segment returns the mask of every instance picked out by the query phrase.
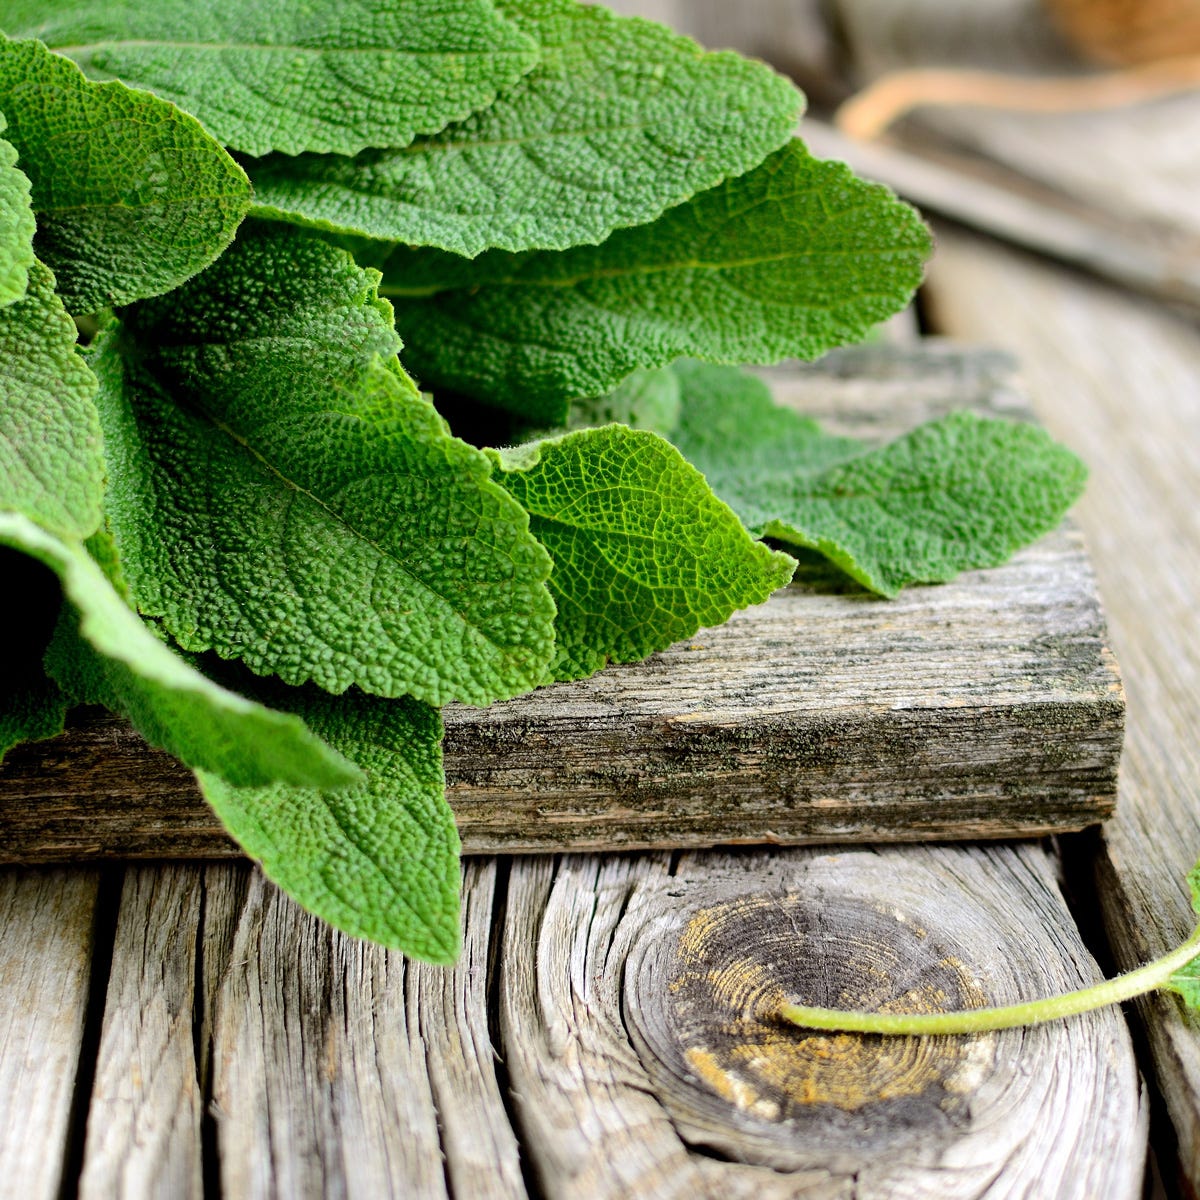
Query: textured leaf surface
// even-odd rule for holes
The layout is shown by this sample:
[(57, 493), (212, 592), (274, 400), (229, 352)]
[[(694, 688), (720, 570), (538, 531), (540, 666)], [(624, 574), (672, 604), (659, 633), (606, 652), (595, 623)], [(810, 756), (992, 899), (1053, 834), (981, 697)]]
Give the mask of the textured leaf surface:
[(16, 148), (21, 166), (30, 181), (38, 228), (35, 243), (39, 256), (54, 270), (64, 302), (72, 312), (85, 313), (165, 292), (201, 269), (225, 248), (250, 203), (250, 187), (243, 171), (196, 121), (162, 100), (118, 83), (97, 84), (88, 81), (75, 65), (35, 42), (11, 42), (0, 37), (0, 107), (9, 121), (5, 135)]
[(210, 270), (169, 297), (126, 311), (126, 330), (109, 333), (95, 357), (110, 468), (109, 515), (132, 589), (143, 612), (160, 618), (186, 649), (240, 658), (254, 671), (340, 693), (353, 683), (375, 694), (483, 703), (536, 686), (553, 651), (553, 604), (545, 585), (550, 560), (529, 531), (527, 514), (491, 478), (487, 457), (449, 435), (441, 419), (395, 364), (396, 339), (387, 305), (374, 295), (375, 276), (320, 239), (281, 227), (251, 229)]
[(276, 687), (261, 693), (265, 702), (295, 711), (315, 731), (363, 769), (367, 780), (359, 786), (330, 793), (278, 784), (258, 789), (238, 789), (207, 773), (198, 773), (202, 790), (224, 825), (248, 853), (262, 862), (265, 873), (307, 909), (349, 933), (433, 962), (452, 963), (459, 951), (459, 842), (452, 813), (445, 800), (440, 748), (441, 722), (436, 710), (412, 700), (382, 700), (353, 692), (336, 699), (310, 689), (289, 691)]
[(54, 736), (63, 731), (67, 705), (60, 688), (46, 675), (42, 659), (54, 626), (60, 604), (60, 591), (55, 574), (27, 555), (5, 546), (0, 546), (0, 576), (5, 582), (9, 636), (0, 641), (0, 759), (16, 744)]
[(54, 280), (49, 270), (35, 261), (29, 272), (29, 289), (21, 300), (0, 309), (0, 510), (21, 511), (46, 528), (67, 537), (84, 538), (100, 524), (104, 466), (99, 419), (95, 404), (96, 379), (76, 350), (77, 330), (54, 290)]
[(531, 527), (555, 561), (550, 583), (558, 608), (555, 679), (585, 678), (610, 662), (633, 662), (696, 632), (699, 628), (722, 623), (737, 609), (761, 602), (790, 579), (795, 563), (750, 538), (730, 509), (714, 496), (701, 475), (667, 442), (656, 435), (615, 425), (567, 434), (560, 438), (493, 453), (503, 483), (530, 513)]
[[(618, 423), (669, 437), (679, 423), (681, 408), (681, 386), (678, 377), (670, 367), (650, 370), (639, 369), (628, 376), (611, 392), (604, 396), (573, 400), (570, 404), (565, 425), (567, 430), (583, 429)], [(514, 421), (508, 443), (532, 441), (564, 433), (562, 428), (537, 427)]]
[[(34, 260), (33, 243), (35, 220), (31, 204), (29, 180), (18, 167), (16, 149), (6, 140), (0, 138), (0, 306), (13, 303), (25, 294), (28, 272)], [(6, 128), (6, 120), (0, 112), (0, 133)]]
[(399, 149), (371, 150), (353, 159), (308, 155), (296, 158), (277, 155), (249, 167), (259, 208), (273, 215), (392, 241), (433, 246), (472, 257), (490, 246), (512, 251), (600, 242), (616, 228), (651, 221), (668, 208), (758, 164), (790, 137), (803, 104), (799, 92), (765, 65), (728, 52), (709, 53), (663, 27), (566, 0), (506, 0), (501, 9), (542, 45), (539, 65), (492, 106), (435, 135)]
[(537, 46), (497, 13), (489, 0), (315, 0), (303, 4), (272, 0), (197, 5), (190, 0), (7, 0), (0, 18), (11, 35), (37, 38), (78, 62), (93, 79), (122, 81), (155, 92), (198, 117), (224, 145), (249, 153), (319, 151), (352, 154), (368, 146), (405, 145), (418, 133), (431, 133), (485, 105), (536, 63)]
[(929, 235), (914, 212), (881, 187), (855, 179), (844, 164), (814, 160), (794, 141), (754, 170), (679, 205), (648, 225), (618, 231), (600, 246), (514, 255), (492, 250), (471, 261), (433, 250), (397, 247), (385, 262), (383, 292), (395, 299), (397, 326), (407, 344), (405, 360), (425, 385), (453, 388), (548, 423), (562, 423), (569, 398), (602, 395), (637, 367), (656, 367), (686, 355), (719, 362), (767, 362), (791, 355), (809, 359), (838, 344), (860, 339), (872, 325), (902, 308), (920, 280)]
[(764, 384), (738, 372), (697, 364), (677, 364), (683, 387), (683, 418), (672, 439), (755, 534), (815, 549), (868, 589), (891, 596), (908, 583), (945, 581), (966, 569), (997, 565), (1056, 525), (1082, 491), (1087, 471), (1077, 457), (1037, 427), (960, 412), (931, 422), (879, 449), (823, 434), (814, 423), (773, 405)]
[(270, 711), (215, 685), (178, 657), (130, 610), (80, 543), (60, 540), (17, 513), (0, 513), (0, 543), (32, 556), (58, 574), (67, 604), (46, 659), (47, 670), (74, 703), (103, 703), (127, 715), (147, 739), (193, 766), (204, 767), (230, 780), (248, 785), (280, 779), (332, 788), (354, 782), (360, 777), (352, 766), (313, 736), (297, 717)]

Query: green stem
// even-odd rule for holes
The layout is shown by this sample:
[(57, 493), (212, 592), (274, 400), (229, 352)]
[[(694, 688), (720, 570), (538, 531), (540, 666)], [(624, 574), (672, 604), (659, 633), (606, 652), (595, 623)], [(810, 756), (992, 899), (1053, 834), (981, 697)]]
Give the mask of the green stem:
[(1007, 1006), (973, 1009), (941, 1013), (896, 1013), (849, 1011), (792, 1004), (782, 1006), (779, 1013), (785, 1020), (806, 1028), (834, 1031), (894, 1035), (934, 1036), (995, 1031), (1067, 1017), (1140, 996), (1166, 984), (1173, 973), (1200, 955), (1200, 929), (1199, 925), (1184, 943), (1165, 956), (1137, 969), (1095, 985), (1056, 996)]

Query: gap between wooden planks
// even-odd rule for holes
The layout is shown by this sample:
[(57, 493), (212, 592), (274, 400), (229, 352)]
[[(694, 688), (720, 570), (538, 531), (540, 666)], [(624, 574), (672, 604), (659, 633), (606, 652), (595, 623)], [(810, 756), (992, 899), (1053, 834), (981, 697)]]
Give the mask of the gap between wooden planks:
[[(885, 602), (814, 568), (771, 600), (639, 664), (614, 667), (578, 684), (557, 685), (481, 711), (452, 705), (445, 711), (448, 791), (467, 853), (698, 847), (722, 844), (1014, 837), (1085, 828), (1111, 813), (1123, 728), (1123, 696), (1082, 540), (1069, 523), (999, 568), (966, 574), (948, 585), (911, 588)], [(115, 719), (97, 717), (46, 743), (17, 748), (0, 768), (0, 860), (30, 862), (116, 857), (218, 857), (238, 854), (184, 770)], [(777, 400), (798, 406), (837, 431), (883, 440), (955, 407), (1025, 418), (1029, 411), (1006, 356), (919, 342), (840, 352), (815, 365), (768, 372)]]

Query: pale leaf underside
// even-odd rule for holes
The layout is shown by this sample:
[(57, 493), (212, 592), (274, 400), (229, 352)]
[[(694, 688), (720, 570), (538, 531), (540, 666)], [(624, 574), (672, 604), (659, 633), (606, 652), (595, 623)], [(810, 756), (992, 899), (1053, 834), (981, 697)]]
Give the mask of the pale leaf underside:
[(966, 569), (997, 565), (1056, 525), (1081, 492), (1087, 473), (1080, 460), (1036, 426), (959, 412), (931, 422), (887, 445), (878, 448), (822, 433), (814, 423), (774, 405), (763, 382), (731, 369), (693, 363), (676, 365), (683, 386), (681, 423), (671, 438), (755, 534), (816, 550), (864, 586), (888, 596), (910, 583), (946, 581)]
[(74, 703), (103, 703), (127, 715), (147, 738), (191, 765), (206, 768), (242, 785), (281, 779), (333, 788), (354, 782), (359, 775), (351, 765), (312, 735), (298, 718), (270, 711), (215, 685), (176, 655), (131, 611), (81, 543), (58, 539), (18, 513), (0, 513), (0, 543), (31, 556), (58, 574), (66, 603), (46, 661), (48, 672)]
[(558, 609), (556, 624), (558, 655), (552, 672), (557, 680), (586, 677), (610, 662), (633, 662), (695, 633), (701, 627), (723, 623), (735, 610), (761, 602), (790, 579), (794, 562), (751, 539), (729, 508), (714, 496), (702, 477), (668, 442), (651, 433), (612, 424), (494, 454), (500, 480), (530, 513), (532, 529), (555, 561), (550, 584)]

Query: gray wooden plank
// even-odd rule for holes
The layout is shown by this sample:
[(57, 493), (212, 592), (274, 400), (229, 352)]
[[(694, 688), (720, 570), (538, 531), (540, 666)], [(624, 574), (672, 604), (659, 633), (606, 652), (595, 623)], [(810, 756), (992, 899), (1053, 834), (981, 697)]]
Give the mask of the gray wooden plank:
[(126, 871), (109, 978), (101, 1037), (91, 1097), (79, 1194), (85, 1200), (143, 1196), (200, 1197), (204, 1194), (200, 1128), (203, 1098), (193, 1042), (196, 952), (200, 931), (203, 878), (199, 868), (166, 866)]
[(771, 1015), (788, 994), (805, 994), (845, 1004), (893, 1002), (933, 1007), (1006, 1001), (1079, 985), (1097, 976), (1056, 886), (1054, 861), (1036, 846), (694, 854), (673, 865), (667, 857), (567, 857), (517, 861), (510, 879), (502, 962), (502, 1038), (523, 1138), (545, 1193), (559, 1197), (811, 1196), (950, 1197), (1047, 1195), (1087, 1198), (1140, 1196), (1146, 1125), (1136, 1062), (1121, 1015), (1110, 1010), (1063, 1024), (973, 1038), (891, 1041), (805, 1034), (782, 1026)]
[(495, 869), (489, 863), (467, 869), (466, 952), (459, 966), (435, 983), (430, 968), (415, 967), (398, 954), (341, 936), (301, 911), (256, 874), (216, 900), (231, 936), (225, 956), (205, 960), (213, 995), (211, 1062), (215, 1138), (222, 1192), (239, 1197), (351, 1197), (524, 1196), (515, 1143), (498, 1089), (487, 1025), (485, 971)]
[(466, 867), (464, 886), (464, 952), (455, 970), (428, 967), (337, 933), (298, 909), (246, 864), (171, 865), (130, 870), (123, 892), (79, 1187), (80, 1197), (203, 1196), (216, 1187), (227, 1196), (470, 1197), (509, 1200), (525, 1196), (518, 1150), (497, 1078), (487, 1010), (495, 863), (477, 862)]
[[(1180, 941), (1196, 920), (1187, 899), (1183, 876), (1200, 853), (1200, 762), (1195, 735), (1200, 679), (1200, 647), (1195, 634), (1196, 597), (1200, 590), (1200, 340), (1196, 327), (1150, 304), (995, 246), (943, 230), (930, 282), (931, 312), (940, 328), (965, 336), (997, 340), (1019, 352), (1045, 422), (1090, 462), (1093, 480), (1078, 511), (1088, 536), (1129, 692), (1129, 724), (1116, 817), (1104, 828), (1097, 891), (1118, 962), (1126, 968), (1155, 956)], [(1140, 1005), (1161, 1093), (1177, 1132), (1182, 1169), (1192, 1188), (1200, 1187), (1200, 1040), (1175, 1000), (1163, 996)]]
[[(703, 846), (740, 841), (779, 842), (1017, 836), (1084, 827), (1110, 812), (1122, 729), (1123, 700), (1084, 548), (1069, 524), (995, 570), (968, 573), (946, 586), (911, 588), (887, 603), (817, 572), (780, 591), (769, 601), (639, 664), (613, 667), (582, 683), (558, 685), (482, 710), (450, 705), (445, 714), (448, 792), (467, 852)], [(228, 855), (236, 852), (200, 798), (190, 776), (116, 722), (100, 718), (55, 741), (14, 749), (0, 768), (0, 855), (33, 860), (108, 856)], [(769, 371), (775, 395), (843, 432), (884, 439), (957, 406), (1019, 417), (1028, 409), (1003, 356), (921, 344), (840, 352), (813, 367)]]
[(63, 1188), (70, 1120), (87, 1013), (99, 877), (95, 870), (23, 871), (0, 871), (0, 1031), (0, 1162), (5, 1176), (0, 1188), (18, 1188), (22, 1200), (53, 1200)]

